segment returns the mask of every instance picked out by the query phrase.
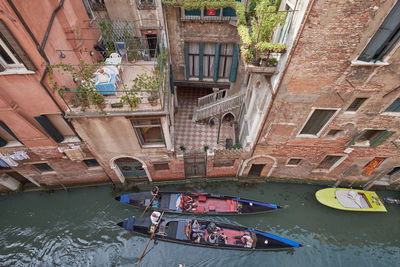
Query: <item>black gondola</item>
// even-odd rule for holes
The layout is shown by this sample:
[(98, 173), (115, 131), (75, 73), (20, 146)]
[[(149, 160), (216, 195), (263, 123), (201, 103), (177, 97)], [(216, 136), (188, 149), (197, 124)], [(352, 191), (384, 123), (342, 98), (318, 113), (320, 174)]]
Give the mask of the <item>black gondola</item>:
[(223, 215), (253, 214), (274, 211), (283, 207), (273, 204), (267, 203), (217, 194), (183, 192), (159, 192), (152, 203), (153, 195), (149, 192), (141, 192), (137, 193), (124, 194), (115, 198), (119, 202), (139, 208), (144, 208), (150, 205), (150, 209), (154, 210), (163, 211), (170, 213), (187, 214)]
[[(193, 240), (193, 232), (197, 232), (192, 229), (195, 220), (171, 217), (163, 217), (156, 230), (154, 238), (160, 240), (168, 241), (182, 244), (200, 246), (214, 248), (242, 250), (281, 250), (302, 247), (299, 243), (291, 240), (253, 229), (241, 226), (203, 220), (197, 220), (204, 234), (196, 241)], [(151, 236), (156, 227), (152, 224), (149, 217), (141, 218), (131, 217), (122, 222), (118, 223), (118, 225), (129, 231), (146, 236)], [(211, 224), (214, 226), (214, 233), (217, 237), (216, 243), (209, 243), (209, 237), (213, 232), (209, 230)], [(227, 238), (219, 238), (224, 235)]]

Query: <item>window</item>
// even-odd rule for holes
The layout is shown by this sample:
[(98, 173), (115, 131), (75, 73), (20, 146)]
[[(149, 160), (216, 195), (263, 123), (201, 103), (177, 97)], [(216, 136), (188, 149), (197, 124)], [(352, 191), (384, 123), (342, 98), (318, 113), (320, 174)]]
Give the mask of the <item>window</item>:
[(347, 109), (346, 111), (354, 112), (358, 110), (361, 106), (368, 98), (356, 98)]
[(237, 44), (229, 43), (199, 43), (185, 42), (185, 55), (186, 75), (186, 79), (194, 78), (198, 78), (199, 80), (203, 80), (203, 78), (212, 78), (215, 82), (219, 79), (228, 79), (232, 82), (236, 81), (236, 77), (238, 62), (238, 57), (239, 53)]
[(302, 160), (303, 159), (296, 158), (293, 158), (289, 159), (289, 160), (286, 165), (289, 166), (298, 166)]
[(364, 130), (353, 138), (353, 140), (347, 145), (350, 146), (354, 145), (361, 146), (368, 146), (375, 147), (379, 145), (385, 141), (388, 138), (395, 133), (394, 131), (380, 130)]
[(328, 122), (334, 115), (337, 111), (338, 110), (317, 109), (315, 109), (300, 133), (300, 135), (304, 134), (305, 136), (306, 134), (313, 135), (317, 135), (320, 133), (324, 126), (326, 126)]
[(400, 98), (398, 98), (384, 111), (387, 112), (400, 112)]
[(153, 0), (137, 0), (137, 5), (139, 10), (142, 10), (155, 9), (155, 1)]
[(25, 52), (14, 37), (3, 20), (0, 19), (0, 74), (16, 74), (20, 73), (25, 74), (34, 72), (28, 72), (37, 70)]
[(374, 159), (369, 162), (363, 167), (363, 171), (362, 173), (368, 176), (370, 176), (374, 170), (384, 162), (386, 158), (380, 157), (375, 157)]
[[(208, 9), (207, 8), (201, 9), (192, 9), (190, 10), (182, 9), (182, 19), (185, 20), (212, 20), (225, 21), (230, 20), (236, 17), (236, 13), (234, 8), (228, 7), (224, 7), (226, 8)], [(241, 0), (234, 0), (237, 2), (241, 2)]]
[(278, 40), (279, 43), (285, 43), (286, 41), (287, 34), (289, 30), (290, 25), (292, 20), (293, 14), (293, 8), (286, 4), (285, 7), (285, 11), (287, 11), (287, 15), (286, 18), (285, 23), (281, 29)]
[(335, 137), (336, 135), (342, 131), (343, 130), (335, 129), (331, 129), (327, 134), (327, 136), (331, 137)]
[(87, 167), (91, 168), (92, 167), (96, 167), (100, 166), (96, 159), (87, 159), (83, 160), (83, 161)]
[(219, 60), (219, 66), (218, 77), (221, 78), (228, 78), (229, 76), (232, 62), (233, 52), (233, 48), (234, 50), (233, 44), (221, 44), (221, 50)]
[(338, 161), (343, 158), (343, 156), (329, 155), (327, 155), (320, 163), (317, 167), (317, 169), (324, 170), (329, 170), (334, 167), (335, 164), (340, 162)]
[(46, 163), (36, 163), (38, 164), (33, 164), (34, 167), (39, 170), (40, 173), (50, 172), (54, 170)]
[(7, 147), (20, 146), (24, 145), (18, 140), (18, 139), (16, 136), (8, 127), (3, 121), (0, 121), (0, 147), (9, 146)]
[(394, 6), (382, 24), (363, 51), (357, 60), (368, 62), (375, 62), (381, 60), (393, 46), (396, 43), (400, 36), (400, 0)]
[(81, 141), (75, 135), (71, 128), (70, 128), (68, 124), (60, 114), (49, 114), (45, 115), (42, 115), (34, 117), (52, 138), (54, 140), (59, 143), (64, 142), (76, 142)]
[(136, 120), (132, 120), (133, 126), (138, 137), (139, 141), (142, 146), (151, 145), (164, 145), (164, 138), (162, 132), (161, 124), (160, 119), (134, 119)]
[(153, 165), (155, 170), (169, 170), (169, 164), (167, 163), (154, 163)]

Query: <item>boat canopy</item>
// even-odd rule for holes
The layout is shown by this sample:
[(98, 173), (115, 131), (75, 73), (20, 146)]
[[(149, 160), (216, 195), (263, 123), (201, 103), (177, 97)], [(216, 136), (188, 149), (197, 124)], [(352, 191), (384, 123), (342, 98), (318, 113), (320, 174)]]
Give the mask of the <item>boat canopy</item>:
[(336, 190), (335, 194), (337, 199), (343, 207), (348, 208), (369, 208), (369, 206), (366, 199), (363, 197), (362, 193), (359, 193), (353, 190)]

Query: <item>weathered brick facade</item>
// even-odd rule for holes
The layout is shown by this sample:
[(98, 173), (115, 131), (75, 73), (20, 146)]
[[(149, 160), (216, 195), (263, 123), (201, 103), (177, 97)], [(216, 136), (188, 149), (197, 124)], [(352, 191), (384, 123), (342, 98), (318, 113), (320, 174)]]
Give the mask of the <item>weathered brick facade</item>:
[[(365, 182), (379, 175), (384, 175), (400, 164), (400, 158), (398, 153), (400, 128), (399, 117), (394, 114), (384, 113), (385, 109), (399, 97), (400, 73), (399, 61), (400, 57), (399, 42), (385, 56), (386, 65), (375, 64), (361, 65), (354, 63), (389, 12), (396, 1), (322, 1), (316, 0), (306, 21), (297, 45), (292, 52), (292, 58), (283, 77), (270, 113), (266, 116), (264, 126), (254, 152), (253, 156), (269, 156), (277, 159), (277, 166), (269, 176), (297, 178), (328, 179), (335, 180), (352, 165), (357, 165), (350, 173), (346, 173), (346, 180)], [(330, 109), (338, 111), (317, 136), (303, 136), (299, 134), (310, 117), (312, 109)], [(393, 131), (396, 132), (377, 147), (348, 145), (351, 140), (364, 129)], [(343, 156), (344, 160), (331, 170), (322, 172), (316, 169), (318, 165), (328, 155)], [(368, 176), (362, 173), (363, 167), (375, 157), (382, 157), (387, 159)], [(357, 111), (352, 112), (346, 111), (356, 98), (368, 98)], [(298, 166), (286, 166), (290, 158), (302, 159)], [(341, 130), (335, 135), (328, 135), (329, 130)]]

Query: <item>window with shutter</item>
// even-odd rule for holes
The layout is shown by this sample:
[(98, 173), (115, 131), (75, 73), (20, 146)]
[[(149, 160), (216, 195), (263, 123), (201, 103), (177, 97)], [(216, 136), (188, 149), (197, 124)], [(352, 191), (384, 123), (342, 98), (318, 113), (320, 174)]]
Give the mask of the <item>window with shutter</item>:
[(329, 155), (327, 155), (320, 163), (317, 167), (317, 169), (324, 170), (330, 170), (339, 160), (343, 158), (343, 156)]
[(400, 98), (398, 98), (384, 111), (387, 112), (400, 112)]
[(26, 74), (33, 73), (36, 69), (32, 62), (28, 56), (19, 44), (3, 20), (0, 19), (0, 74)]
[(23, 145), (16, 136), (6, 124), (2, 121), (0, 121), (0, 147), (6, 146), (9, 147), (17, 146), (21, 146)]
[(357, 60), (368, 62), (375, 62), (381, 60), (393, 46), (396, 43), (400, 36), (400, 1), (397, 2), (392, 9), (385, 19), (382, 24), (363, 51)]
[(375, 147), (381, 144), (387, 139), (395, 133), (394, 131), (380, 130), (364, 130), (353, 138), (353, 140), (347, 145), (350, 146), (354, 145), (359, 146), (368, 146)]
[(338, 110), (319, 109), (315, 109), (300, 133), (300, 135), (318, 135), (321, 131), (327, 124), (337, 111)]

